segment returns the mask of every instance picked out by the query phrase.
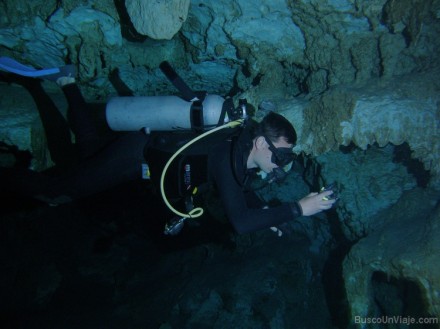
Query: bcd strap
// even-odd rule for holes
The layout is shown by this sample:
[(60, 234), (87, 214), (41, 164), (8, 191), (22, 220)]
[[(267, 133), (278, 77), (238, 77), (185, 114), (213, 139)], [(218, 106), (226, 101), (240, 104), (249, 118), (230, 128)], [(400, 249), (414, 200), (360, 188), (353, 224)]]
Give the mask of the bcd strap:
[(194, 101), (191, 106), (190, 111), (190, 116), (191, 128), (197, 132), (199, 132), (203, 131), (204, 126), (203, 111), (203, 105), (201, 101)]
[(198, 99), (198, 97), (186, 84), (171, 66), (167, 61), (163, 61), (159, 66), (162, 71), (172, 84), (182, 93), (183, 97), (186, 101), (193, 101)]
[(225, 123), (225, 119), (226, 113), (228, 114), (229, 118), (232, 118), (232, 113), (234, 109), (234, 106), (232, 98), (227, 98), (223, 103), (221, 112), (217, 126), (220, 126), (224, 124)]

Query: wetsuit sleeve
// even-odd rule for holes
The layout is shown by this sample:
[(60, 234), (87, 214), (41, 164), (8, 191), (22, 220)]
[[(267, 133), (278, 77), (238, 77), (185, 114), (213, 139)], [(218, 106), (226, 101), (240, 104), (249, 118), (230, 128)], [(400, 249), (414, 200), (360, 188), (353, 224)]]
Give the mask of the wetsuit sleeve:
[(255, 231), (277, 225), (294, 219), (302, 215), (301, 209), (298, 203), (285, 203), (273, 208), (265, 209), (258, 208), (254, 209), (249, 207), (246, 201), (246, 197), (241, 187), (237, 182), (232, 171), (229, 154), (226, 153), (222, 158), (218, 156), (211, 171), (215, 183), (217, 187), (227, 216), (234, 228), (239, 233), (246, 233)]

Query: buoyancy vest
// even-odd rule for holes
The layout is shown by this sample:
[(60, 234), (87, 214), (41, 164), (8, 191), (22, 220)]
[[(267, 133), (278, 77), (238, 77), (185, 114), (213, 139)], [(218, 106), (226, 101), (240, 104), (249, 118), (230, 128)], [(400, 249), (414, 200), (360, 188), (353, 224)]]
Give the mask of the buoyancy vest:
[[(216, 133), (201, 140), (180, 154), (171, 164), (168, 170), (165, 182), (166, 195), (172, 200), (180, 199), (204, 189), (208, 187), (209, 179), (208, 157), (210, 151), (215, 144), (240, 135), (243, 129), (241, 127), (231, 130), (227, 130)], [(172, 155), (183, 145), (196, 136), (194, 132), (168, 132), (166, 133), (152, 133), (150, 145), (145, 149), (144, 156), (150, 172), (150, 178), (154, 186), (159, 186), (163, 168)]]

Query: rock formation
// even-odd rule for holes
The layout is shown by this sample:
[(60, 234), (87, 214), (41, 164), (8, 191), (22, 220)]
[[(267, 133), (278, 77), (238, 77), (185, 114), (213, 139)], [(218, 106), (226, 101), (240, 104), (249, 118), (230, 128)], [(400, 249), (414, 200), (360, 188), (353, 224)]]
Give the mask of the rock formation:
[(440, 269), (438, 256), (439, 244), (438, 236), (440, 227), (440, 214), (438, 204), (435, 213), (430, 213), (432, 206), (436, 204), (439, 197), (438, 193), (427, 193), (417, 189), (406, 193), (400, 206), (393, 207), (375, 218), (376, 227), (370, 235), (356, 244), (351, 250), (344, 262), (344, 272), (345, 286), (352, 317), (354, 323), (355, 317), (366, 318), (371, 317), (404, 315), (414, 318), (418, 322), (419, 318), (440, 317), (440, 297), (437, 290), (440, 285), (438, 274)]
[(165, 39), (170, 40), (180, 29), (187, 18), (190, 0), (166, 0), (154, 1), (128, 0), (125, 3), (128, 13), (134, 26), (139, 33), (158, 40)]

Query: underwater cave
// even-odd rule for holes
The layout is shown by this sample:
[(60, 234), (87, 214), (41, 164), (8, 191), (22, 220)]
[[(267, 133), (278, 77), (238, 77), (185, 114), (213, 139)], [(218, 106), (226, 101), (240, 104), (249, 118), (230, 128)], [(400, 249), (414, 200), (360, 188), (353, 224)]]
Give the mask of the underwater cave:
[[(169, 0), (165, 1), (111, 0), (98, 1), (8, 0), (0, 2), (0, 233), (2, 262), (0, 274), (0, 323), (4, 329), (73, 328), (144, 328), (153, 329), (242, 328), (265, 329), (316, 328), (439, 328), (438, 322), (420, 324), (378, 323), (379, 319), (438, 319), (440, 315), (439, 278), (440, 163), (439, 159), (440, 75), (440, 1), (360, 1)], [(296, 141), (283, 153), (277, 139), (269, 160), (283, 171), (245, 171), (254, 182), (253, 191), (257, 198), (247, 200), (249, 206), (266, 205), (274, 215), (264, 220), (277, 226), (259, 225), (262, 206), (246, 224), (259, 229), (247, 231), (233, 222), (223, 199), (231, 196), (210, 185), (186, 183), (207, 175), (206, 154), (222, 141), (243, 142), (241, 165), (246, 165), (258, 136), (249, 142), (242, 130), (223, 130), (204, 138), (187, 150), (191, 157), (181, 157), (167, 169), (165, 191), (173, 195), (166, 199), (160, 185), (166, 161), (189, 141), (236, 117), (258, 124), (273, 111), (293, 125)], [(70, 102), (58, 78), (72, 78), (86, 103), (91, 126), (100, 136), (81, 145), (108, 153), (103, 162), (87, 154), (78, 161), (76, 145), (81, 144)], [(279, 217), (299, 211), (294, 204), (330, 185), (337, 200), (332, 208), (278, 224)], [(132, 142), (119, 145), (127, 161), (114, 172), (106, 170), (119, 156), (106, 146), (126, 136)], [(192, 213), (194, 200), (203, 204), (204, 212), (200, 218)], [(188, 217), (175, 216), (167, 201)], [(89, 171), (83, 160), (94, 162), (97, 171)], [(237, 161), (227, 164), (237, 179)], [(136, 179), (132, 179), (131, 165), (136, 166)]]

